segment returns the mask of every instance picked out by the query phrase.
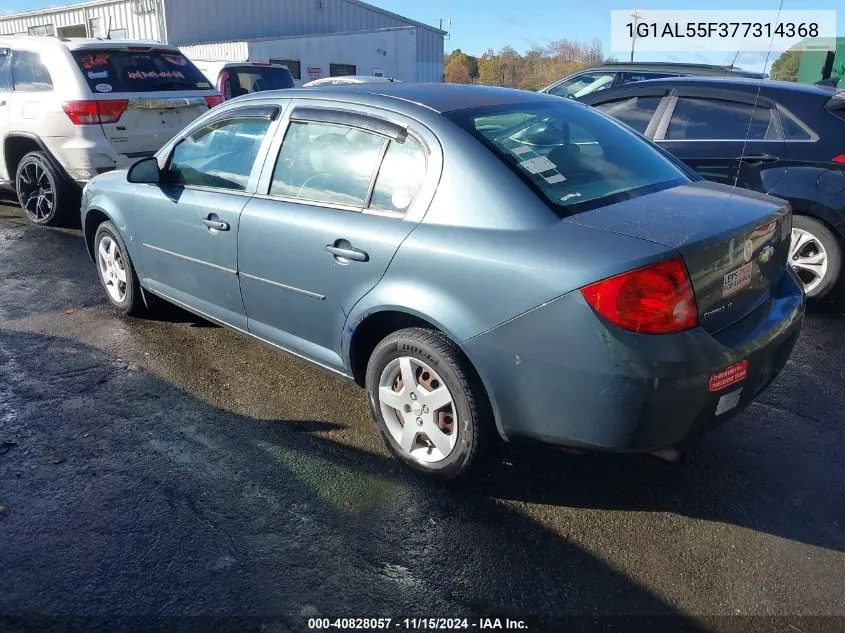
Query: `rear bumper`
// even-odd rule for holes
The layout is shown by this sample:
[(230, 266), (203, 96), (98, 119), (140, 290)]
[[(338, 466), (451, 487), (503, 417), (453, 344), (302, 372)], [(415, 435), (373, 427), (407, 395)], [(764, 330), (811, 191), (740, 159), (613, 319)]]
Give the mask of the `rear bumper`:
[(100, 174), (119, 169), (127, 169), (140, 159), (153, 153), (130, 156), (118, 153), (106, 139), (97, 125), (97, 129), (92, 131), (86, 130), (86, 135), (82, 136), (62, 139), (58, 142), (49, 143), (58, 139), (47, 139), (48, 149), (62, 166), (72, 180), (81, 183), (85, 183)]
[[(714, 335), (700, 328), (678, 334), (659, 336), (638, 335), (610, 326), (598, 317), (576, 291), (464, 343), (463, 348), (476, 367), (491, 397), (500, 433), (507, 438), (522, 436), (571, 447), (624, 452), (645, 452), (682, 444), (722, 423), (750, 404), (783, 369), (802, 328), (805, 305), (804, 294), (797, 279), (790, 269), (772, 291), (772, 297), (747, 317)], [(713, 393), (709, 389), (711, 376), (747, 359), (747, 374), (743, 380)]]

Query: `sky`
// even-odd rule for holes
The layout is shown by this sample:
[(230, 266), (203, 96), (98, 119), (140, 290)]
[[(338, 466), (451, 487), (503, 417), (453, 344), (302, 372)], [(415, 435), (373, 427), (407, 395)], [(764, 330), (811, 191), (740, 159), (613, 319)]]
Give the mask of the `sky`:
[[(623, 60), (628, 60), (629, 51), (610, 51), (610, 11), (622, 9), (657, 10), (698, 8), (717, 10), (737, 9), (750, 10), (777, 10), (781, 0), (707, 0), (696, 3), (685, 0), (634, 0), (630, 3), (617, 0), (479, 0), (368, 0), (372, 4), (422, 22), (437, 26), (441, 19), (451, 19), (451, 35), (446, 44), (447, 52), (457, 48), (474, 55), (479, 55), (489, 48), (497, 50), (508, 44), (521, 51), (559, 39), (587, 41), (596, 38), (602, 41), (605, 52)], [(734, 62), (735, 53), (686, 53), (680, 52), (644, 53), (635, 56), (636, 61), (675, 61), (725, 64)], [(783, 10), (813, 9), (818, 10), (839, 10), (837, 14), (837, 35), (845, 37), (845, 2), (841, 0), (783, 0)], [(736, 57), (736, 65), (751, 70), (765, 70), (778, 55), (748, 52)], [(0, 13), (41, 8), (62, 3), (48, 0), (4, 0)]]

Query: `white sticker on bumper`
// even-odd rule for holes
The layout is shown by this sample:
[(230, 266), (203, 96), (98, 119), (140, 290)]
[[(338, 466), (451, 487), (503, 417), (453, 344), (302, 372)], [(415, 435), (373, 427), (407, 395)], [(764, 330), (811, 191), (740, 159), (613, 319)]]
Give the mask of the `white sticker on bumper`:
[(716, 416), (720, 415), (737, 407), (740, 400), (743, 389), (742, 388), (738, 390), (725, 395), (719, 399), (715, 413)]

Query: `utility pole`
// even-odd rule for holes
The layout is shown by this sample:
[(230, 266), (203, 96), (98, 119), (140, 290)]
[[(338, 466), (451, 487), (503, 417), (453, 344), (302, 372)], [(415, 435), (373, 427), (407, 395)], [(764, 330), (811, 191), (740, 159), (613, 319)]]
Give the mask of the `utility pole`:
[(637, 37), (637, 25), (639, 21), (643, 16), (635, 10), (629, 15), (634, 21), (632, 44), (630, 57), (630, 61), (633, 62), (634, 60), (635, 45)]

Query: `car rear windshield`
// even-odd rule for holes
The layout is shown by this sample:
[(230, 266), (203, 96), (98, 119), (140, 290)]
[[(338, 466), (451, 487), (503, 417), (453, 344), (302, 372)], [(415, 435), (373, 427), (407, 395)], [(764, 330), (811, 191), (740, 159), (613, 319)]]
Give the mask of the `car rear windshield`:
[(229, 81), (225, 85), (225, 98), (230, 99), (244, 94), (269, 90), (288, 89), (294, 87), (294, 81), (290, 72), (286, 68), (251, 66), (240, 66), (236, 67), (227, 67), (224, 72), (229, 74)]
[(473, 135), (513, 170), (559, 214), (565, 216), (691, 182), (685, 172), (649, 142), (593, 110), (570, 102), (534, 103), (480, 108), (447, 113), (448, 117)]
[(177, 51), (157, 50), (118, 50), (114, 49), (92, 50), (86, 49), (73, 52), (73, 56), (93, 93), (152, 92), (160, 92), (213, 89), (209, 81), (187, 58)]

